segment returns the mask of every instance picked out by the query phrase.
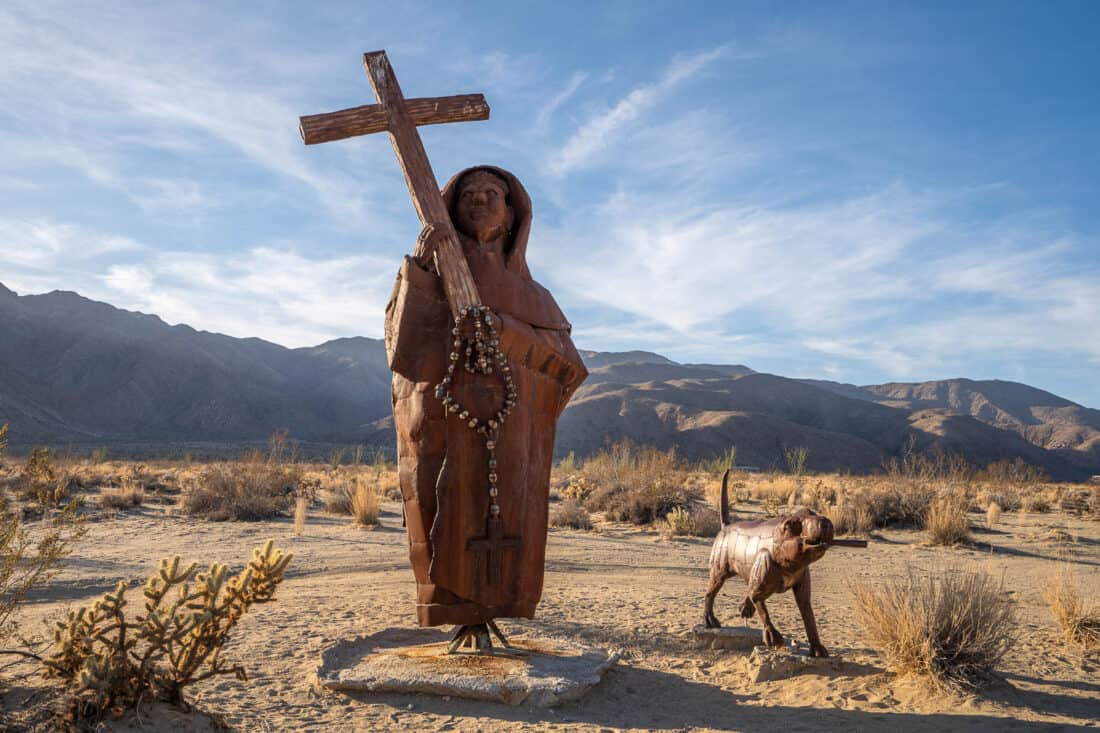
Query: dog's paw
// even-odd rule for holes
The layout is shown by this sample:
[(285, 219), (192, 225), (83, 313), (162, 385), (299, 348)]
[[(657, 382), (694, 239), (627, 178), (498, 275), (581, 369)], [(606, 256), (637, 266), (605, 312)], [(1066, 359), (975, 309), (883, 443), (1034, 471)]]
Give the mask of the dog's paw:
[(775, 648), (783, 647), (785, 642), (783, 637), (778, 630), (773, 627), (764, 628), (763, 637), (765, 645)]
[(810, 657), (826, 658), (830, 656), (828, 650), (824, 646), (820, 644), (810, 644)]

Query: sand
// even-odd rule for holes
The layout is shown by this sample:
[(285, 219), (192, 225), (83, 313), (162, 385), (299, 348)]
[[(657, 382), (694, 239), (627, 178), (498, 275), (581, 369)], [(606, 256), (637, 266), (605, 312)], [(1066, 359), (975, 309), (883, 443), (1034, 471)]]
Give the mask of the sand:
[[(836, 549), (814, 567), (815, 608), (824, 643), (840, 659), (834, 664), (812, 665), (786, 679), (752, 683), (745, 652), (698, 649), (691, 631), (701, 619), (710, 541), (706, 539), (665, 539), (657, 531), (604, 523), (597, 531), (550, 530), (544, 597), (536, 621), (504, 622), (505, 630), (547, 635), (623, 651), (622, 661), (583, 700), (548, 709), (427, 696), (320, 692), (310, 682), (322, 648), (335, 641), (413, 623), (414, 590), (397, 503), (387, 503), (381, 528), (364, 530), (335, 515), (310, 515), (303, 537), (295, 537), (291, 520), (213, 523), (174, 516), (170, 506), (152, 504), (90, 522), (89, 531), (56, 579), (30, 599), (21, 621), (24, 632), (39, 632), (47, 616), (111, 590), (120, 577), (139, 585), (161, 557), (177, 553), (204, 563), (217, 559), (237, 566), (267, 537), (296, 555), (275, 603), (255, 608), (242, 622), (224, 656), (244, 663), (251, 681), (221, 678), (197, 685), (188, 696), (195, 707), (243, 731), (315, 731), (422, 730), (456, 731), (629, 729), (755, 731), (888, 730), (894, 732), (960, 730), (1064, 730), (1097, 725), (1100, 720), (1100, 659), (1087, 660), (1064, 643), (1041, 597), (1045, 578), (1068, 558), (1084, 588), (1100, 590), (1100, 524), (1057, 514), (1005, 515), (996, 530), (975, 532), (976, 546), (952, 548), (925, 547), (918, 531), (881, 531), (868, 551)], [(918, 681), (896, 679), (864, 640), (853, 613), (845, 567), (867, 582), (904, 575), (907, 568), (934, 572), (949, 565), (982, 567), (1001, 576), (1018, 607), (1022, 640), (1002, 663), (1001, 679), (971, 695), (934, 694)], [(211, 730), (209, 717), (155, 708), (111, 725), (118, 730)], [(33, 679), (11, 682), (10, 674), (28, 670), (20, 666), (8, 672), (10, 684), (2, 700), (11, 727), (25, 726), (26, 697), (42, 684)], [(788, 637), (805, 640), (793, 599), (787, 594), (769, 602), (778, 627)], [(741, 582), (733, 578), (718, 599), (718, 617), (734, 626)]]

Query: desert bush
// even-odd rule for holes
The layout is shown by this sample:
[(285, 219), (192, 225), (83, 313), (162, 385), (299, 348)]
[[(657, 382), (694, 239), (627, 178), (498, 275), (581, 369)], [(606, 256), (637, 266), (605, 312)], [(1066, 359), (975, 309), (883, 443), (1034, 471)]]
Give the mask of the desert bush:
[(681, 463), (673, 449), (664, 452), (654, 448), (638, 448), (626, 440), (587, 459), (582, 469), (584, 478), (594, 487), (584, 503), (589, 511), (603, 511), (610, 520), (646, 524), (662, 519), (675, 507), (688, 507), (699, 495), (698, 489), (687, 486)]
[(712, 537), (716, 535), (721, 526), (718, 512), (709, 507), (695, 505), (690, 508), (678, 507), (673, 508), (665, 518), (666, 524), (665, 533), (671, 537), (679, 536)]
[(351, 499), (351, 513), (355, 524), (359, 526), (374, 526), (379, 524), (380, 506), (380, 497), (378, 492), (364, 477), (360, 476), (355, 479), (355, 489)]
[(345, 515), (352, 515), (352, 501), (355, 491), (355, 482), (352, 480), (345, 480), (337, 483), (328, 489), (323, 495), (324, 509), (331, 513)]
[(137, 481), (128, 480), (124, 482), (122, 486), (117, 488), (106, 488), (101, 491), (99, 502), (103, 508), (120, 510), (140, 506), (144, 499), (144, 487)]
[(1060, 627), (1067, 642), (1078, 645), (1087, 653), (1100, 652), (1100, 608), (1093, 603), (1088, 603), (1083, 599), (1071, 569), (1067, 564), (1050, 578), (1044, 589), (1044, 598)]
[(932, 545), (953, 545), (968, 542), (970, 538), (970, 529), (969, 520), (967, 516), (968, 504), (963, 498), (953, 495), (946, 495), (933, 501), (927, 513), (924, 525), (926, 540)]
[(699, 469), (706, 473), (721, 476), (728, 469), (733, 469), (736, 465), (736, 455), (737, 451), (736, 446), (730, 446), (729, 448), (713, 458), (700, 462)]
[(246, 569), (230, 578), (227, 566), (214, 562), (207, 571), (196, 573), (196, 563), (182, 568), (179, 556), (161, 559), (157, 573), (149, 577), (144, 588), (144, 613), (132, 615), (127, 612), (127, 583), (121, 580), (115, 590), (92, 604), (69, 612), (66, 619), (56, 623), (53, 652), (42, 661), (47, 675), (65, 680), (71, 698), (70, 719), (80, 722), (95, 721), (112, 712), (133, 708), (143, 701), (157, 699), (181, 705), (185, 687), (217, 675), (233, 674), (242, 681), (247, 679), (243, 666), (227, 664), (220, 655), (230, 633), (251, 606), (271, 601), (292, 556), (275, 549), (270, 539), (262, 548), (255, 549)]
[(872, 514), (865, 503), (845, 500), (841, 503), (831, 505), (824, 511), (824, 515), (832, 522), (836, 536), (851, 535), (868, 535), (875, 527)]
[(577, 460), (574, 451), (570, 451), (567, 455), (560, 459), (554, 469), (558, 473), (566, 475), (572, 474), (577, 471)]
[(294, 503), (301, 475), (296, 465), (268, 458), (253, 452), (237, 462), (211, 466), (200, 473), (197, 479), (181, 496), (180, 509), (186, 514), (217, 521), (234, 520), (259, 520), (285, 514)]
[(550, 526), (571, 528), (581, 530), (592, 530), (592, 521), (589, 513), (580, 502), (572, 500), (564, 500), (553, 508), (550, 513), (549, 522)]
[[(5, 645), (18, 628), (16, 621), (22, 603), (31, 591), (42, 586), (54, 576), (62, 559), (70, 554), (73, 543), (83, 535), (85, 529), (78, 512), (78, 503), (71, 502), (41, 521), (32, 533), (22, 521), (21, 513), (11, 506), (6, 494), (0, 492), (0, 645)], [(0, 455), (6, 447), (7, 425), (0, 427)]]
[(941, 688), (952, 689), (973, 685), (988, 677), (1015, 641), (1017, 632), (1015, 611), (1002, 585), (985, 572), (950, 569), (935, 577), (929, 575), (918, 577), (912, 571), (903, 579), (853, 585), (857, 617), (873, 645), (884, 657), (889, 668), (899, 675), (917, 675)]
[(294, 517), (294, 523), (295, 535), (299, 537), (303, 535), (310, 501), (308, 497), (303, 494), (296, 495)]
[(997, 525), (1001, 519), (1002, 509), (996, 502), (990, 502), (986, 512), (986, 523), (987, 527), (991, 528)]
[(809, 450), (805, 447), (795, 447), (784, 450), (784, 456), (786, 463), (788, 472), (793, 476), (800, 477), (805, 474), (806, 466), (806, 462)]

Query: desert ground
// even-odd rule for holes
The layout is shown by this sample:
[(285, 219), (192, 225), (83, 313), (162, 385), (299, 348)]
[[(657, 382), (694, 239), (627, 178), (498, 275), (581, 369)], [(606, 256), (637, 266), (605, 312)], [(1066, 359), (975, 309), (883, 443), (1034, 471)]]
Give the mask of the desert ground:
[[(317, 690), (312, 679), (322, 648), (338, 640), (414, 623), (414, 584), (408, 564), (399, 501), (382, 501), (379, 526), (364, 528), (314, 502), (299, 536), (290, 515), (261, 521), (211, 521), (183, 515), (173, 493), (148, 490), (141, 504), (120, 509), (97, 507), (96, 490), (89, 490), (87, 532), (55, 577), (29, 595), (18, 621), (24, 635), (44, 634), (47, 621), (67, 608), (93, 601), (123, 579), (138, 588), (163, 557), (177, 554), (204, 564), (217, 559), (238, 569), (253, 548), (270, 538), (295, 556), (273, 603), (256, 606), (240, 623), (224, 654), (246, 666), (248, 682), (220, 676), (189, 690), (190, 713), (159, 705), (104, 724), (103, 730), (211, 730), (222, 724), (241, 731), (497, 730), (888, 730), (896, 732), (958, 730), (1069, 730), (1100, 725), (1100, 659), (1066, 643), (1042, 595), (1048, 576), (1069, 564), (1081, 586), (1095, 598), (1100, 584), (1100, 522), (1050, 507), (1044, 512), (1007, 512), (990, 528), (985, 513), (970, 510), (971, 542), (954, 546), (930, 546), (919, 528), (872, 530), (868, 550), (836, 548), (814, 566), (814, 603), (823, 641), (834, 659), (784, 679), (758, 683), (749, 681), (746, 653), (699, 649), (691, 629), (701, 621), (710, 541), (707, 537), (671, 537), (661, 523), (642, 525), (608, 521), (595, 512), (593, 530), (550, 529), (544, 596), (535, 621), (504, 621), (505, 630), (523, 638), (557, 637), (622, 651), (622, 659), (583, 700), (547, 709), (417, 695), (344, 694)], [(898, 678), (866, 639), (853, 610), (852, 580), (875, 584), (909, 573), (942, 573), (957, 569), (982, 568), (1003, 582), (1018, 611), (1019, 641), (998, 666), (997, 678), (973, 691), (939, 692), (917, 678)], [(3, 708), (8, 729), (24, 730), (43, 725), (42, 710), (57, 698), (57, 687), (38, 679), (31, 662), (20, 662), (4, 670)], [(790, 639), (806, 640), (793, 598), (786, 593), (768, 603), (780, 630)], [(736, 612), (743, 581), (733, 578), (719, 597), (716, 611), (726, 625), (742, 624)], [(767, 498), (754, 490), (737, 501), (736, 510), (744, 519), (764, 515)]]

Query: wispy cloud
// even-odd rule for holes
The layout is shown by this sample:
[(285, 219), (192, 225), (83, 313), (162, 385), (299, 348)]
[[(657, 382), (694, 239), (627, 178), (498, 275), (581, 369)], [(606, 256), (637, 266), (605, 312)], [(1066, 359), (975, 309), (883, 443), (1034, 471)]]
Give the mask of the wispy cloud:
[(573, 97), (588, 77), (587, 72), (578, 71), (573, 73), (566, 85), (556, 94), (551, 97), (538, 111), (535, 117), (535, 127), (540, 130), (546, 127), (550, 119), (559, 108)]
[(663, 101), (665, 96), (676, 87), (695, 76), (725, 53), (725, 47), (674, 58), (659, 79), (654, 83), (637, 87), (607, 110), (587, 120), (548, 161), (548, 169), (552, 175), (561, 176), (590, 164), (603, 151), (612, 145), (615, 135)]

